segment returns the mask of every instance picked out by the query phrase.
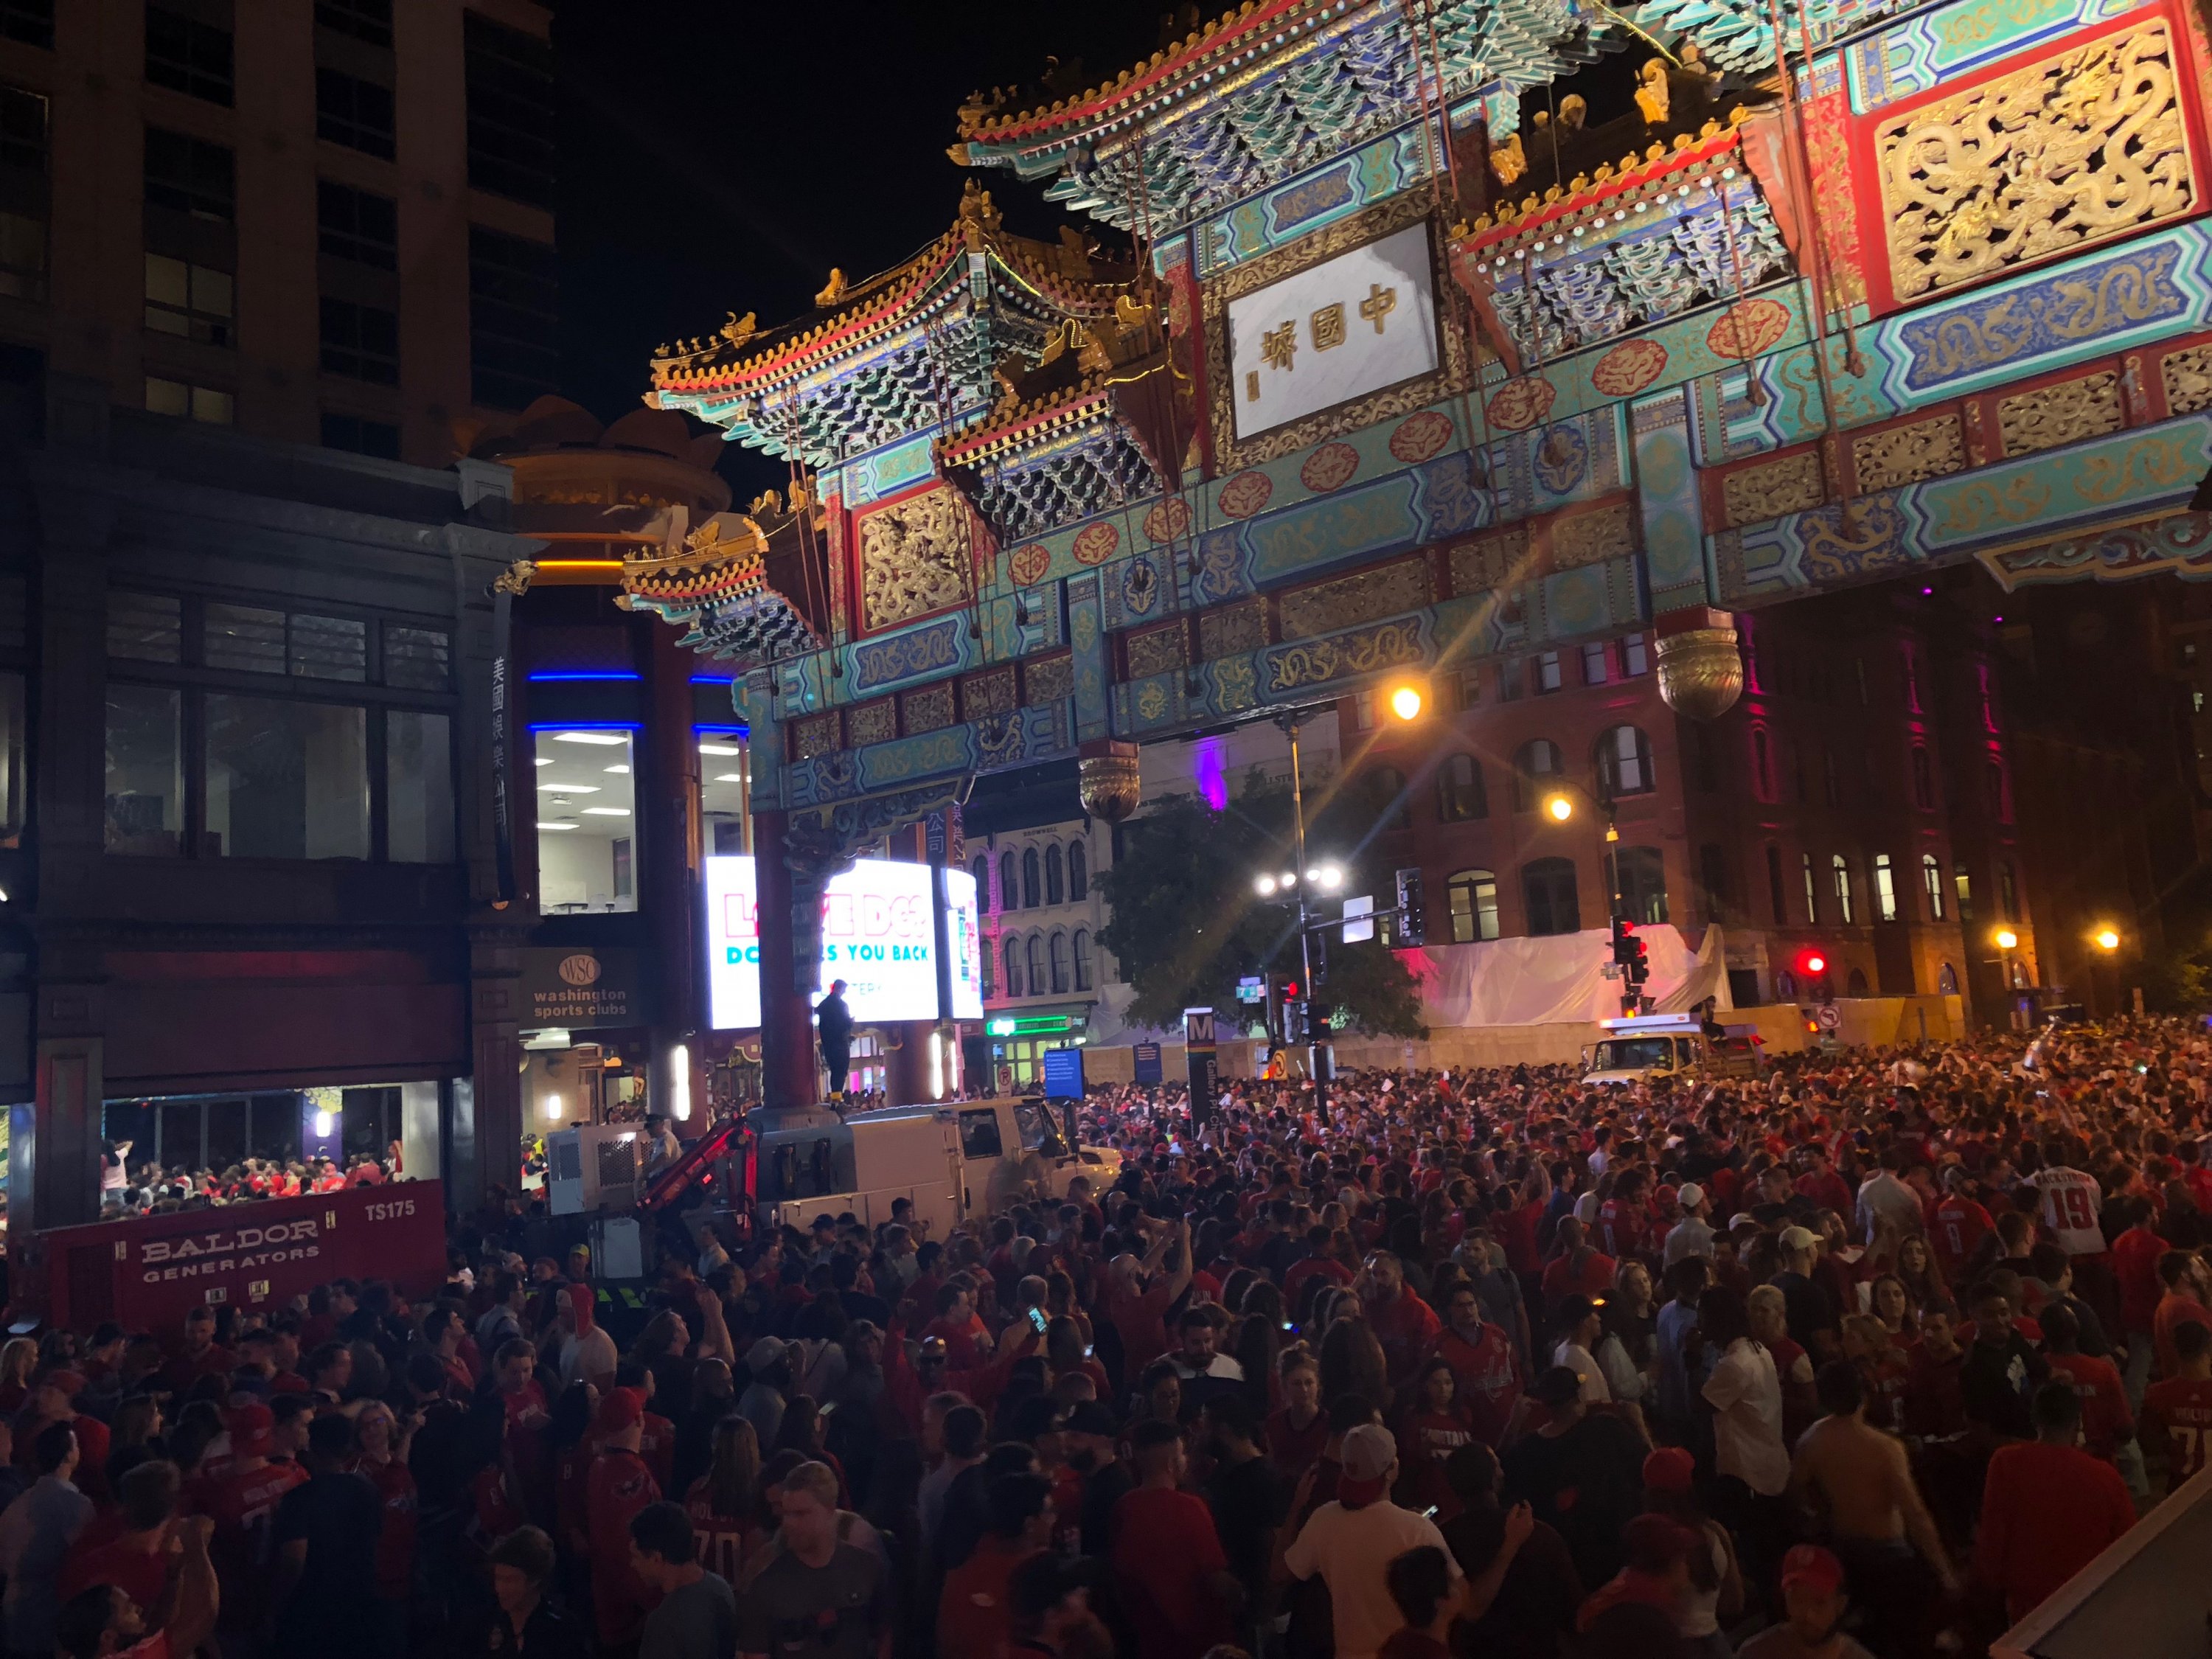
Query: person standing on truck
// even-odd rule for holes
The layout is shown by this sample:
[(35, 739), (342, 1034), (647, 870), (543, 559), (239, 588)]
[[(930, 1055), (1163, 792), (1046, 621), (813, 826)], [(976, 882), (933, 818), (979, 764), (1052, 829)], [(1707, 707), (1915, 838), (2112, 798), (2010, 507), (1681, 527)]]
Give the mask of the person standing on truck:
[(829, 994), (814, 1007), (823, 1061), (829, 1073), (829, 1089), (831, 1098), (841, 1098), (847, 1094), (853, 1020), (844, 996), (848, 982), (842, 979), (833, 980)]

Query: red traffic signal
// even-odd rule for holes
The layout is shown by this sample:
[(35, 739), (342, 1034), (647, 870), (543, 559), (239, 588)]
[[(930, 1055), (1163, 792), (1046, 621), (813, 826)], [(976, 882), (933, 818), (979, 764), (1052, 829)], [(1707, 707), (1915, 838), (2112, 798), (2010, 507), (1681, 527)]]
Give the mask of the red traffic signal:
[(1799, 951), (1796, 959), (1796, 967), (1802, 975), (1816, 977), (1826, 972), (1829, 965), (1825, 955), (1816, 949), (1808, 948)]
[(1282, 996), (1287, 1000), (1296, 1000), (1303, 994), (1300, 984), (1297, 981), (1285, 981), (1282, 987)]

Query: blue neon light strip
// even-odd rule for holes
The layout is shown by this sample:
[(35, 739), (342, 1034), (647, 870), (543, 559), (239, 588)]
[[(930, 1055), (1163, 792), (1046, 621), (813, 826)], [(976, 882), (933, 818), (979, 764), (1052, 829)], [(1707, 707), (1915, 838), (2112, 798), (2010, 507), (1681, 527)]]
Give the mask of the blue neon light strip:
[(532, 683), (566, 682), (639, 682), (642, 677), (635, 672), (558, 671), (531, 673), (528, 678)]
[(735, 676), (692, 675), (690, 683), (695, 685), (710, 684), (714, 685), (727, 685), (735, 684)]
[(527, 728), (533, 732), (596, 731), (620, 731), (635, 732), (642, 730), (642, 721), (569, 721), (532, 723)]

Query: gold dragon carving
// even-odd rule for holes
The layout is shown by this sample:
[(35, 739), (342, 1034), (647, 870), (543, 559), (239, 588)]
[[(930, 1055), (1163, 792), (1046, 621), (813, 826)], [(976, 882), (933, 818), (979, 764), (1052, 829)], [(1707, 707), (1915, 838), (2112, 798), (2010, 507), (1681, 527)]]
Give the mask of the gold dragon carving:
[(2118, 430), (2124, 422), (2117, 371), (2106, 371), (2002, 398), (1996, 405), (2002, 453), (2009, 458), (2051, 448)]
[(1899, 300), (1932, 293), (2164, 222), (2193, 210), (2195, 197), (2168, 25), (2157, 17), (1899, 117), (1877, 131), (1876, 147), (1893, 287)]
[(871, 631), (965, 602), (970, 594), (969, 544), (960, 498), (949, 489), (940, 489), (869, 514), (860, 522), (860, 556), (865, 625)]
[(2170, 353), (2160, 366), (2169, 414), (2175, 415), (2191, 413), (2212, 406), (2212, 344), (2186, 348)]
[(1817, 507), (1826, 499), (1824, 471), (1818, 450), (1807, 450), (1788, 457), (1730, 473), (1723, 481), (1723, 506), (1731, 527), (1759, 523)]
[(1890, 428), (1853, 440), (1853, 460), (1857, 489), (1862, 491), (1885, 490), (1963, 471), (1966, 461), (1960, 417), (1955, 414), (1946, 415)]

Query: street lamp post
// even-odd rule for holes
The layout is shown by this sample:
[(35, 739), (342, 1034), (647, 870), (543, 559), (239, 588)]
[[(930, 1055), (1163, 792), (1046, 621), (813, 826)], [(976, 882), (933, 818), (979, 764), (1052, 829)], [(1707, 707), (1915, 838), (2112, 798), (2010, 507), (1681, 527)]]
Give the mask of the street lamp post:
[[(1545, 814), (1561, 826), (1571, 821), (1575, 811), (1572, 793), (1579, 793), (1605, 812), (1605, 860), (1610, 900), (1609, 923), (1626, 920), (1620, 880), (1617, 815), (1616, 805), (1610, 798), (1590, 795), (1577, 786), (1563, 783), (1546, 797), (1543, 805)], [(1637, 999), (1632, 987), (1625, 981), (1622, 992), (1623, 1014), (1633, 1014)]]

